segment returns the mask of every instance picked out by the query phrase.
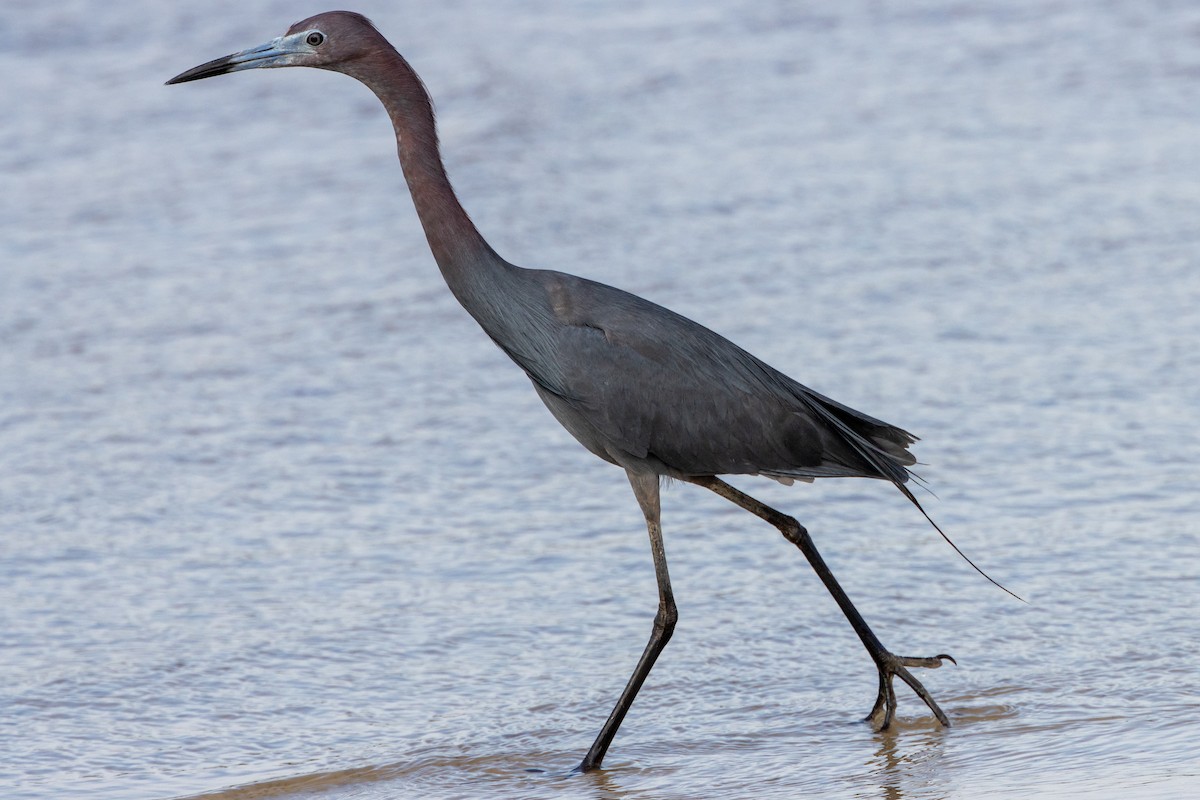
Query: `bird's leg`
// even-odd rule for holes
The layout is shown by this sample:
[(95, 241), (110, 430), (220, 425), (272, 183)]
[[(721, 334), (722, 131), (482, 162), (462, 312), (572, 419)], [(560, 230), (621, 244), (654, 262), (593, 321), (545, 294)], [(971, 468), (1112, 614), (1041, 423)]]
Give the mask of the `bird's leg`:
[(852, 603), (817, 550), (807, 531), (793, 518), (766, 505), (715, 477), (689, 478), (689, 481), (711, 490), (777, 527), (785, 537), (802, 551), (817, 574), (828, 589), (867, 649), (879, 672), (879, 690), (874, 706), (864, 721), (868, 722), (877, 730), (888, 729), (893, 719), (897, 703), (892, 680), (898, 675), (923, 700), (943, 726), (950, 727), (949, 719), (922, 684), (908, 671), (908, 667), (938, 668), (944, 659), (956, 663), (950, 655), (942, 654), (932, 657), (911, 657), (894, 655), (883, 646)]
[(660, 523), (659, 477), (654, 474), (642, 474), (629, 471), (628, 476), (645, 518), (649, 534), (659, 596), (658, 608), (649, 640), (644, 651), (610, 715), (577, 770), (582, 773), (599, 767), (620, 725), (659, 655), (671, 637), (678, 617), (669, 578)]

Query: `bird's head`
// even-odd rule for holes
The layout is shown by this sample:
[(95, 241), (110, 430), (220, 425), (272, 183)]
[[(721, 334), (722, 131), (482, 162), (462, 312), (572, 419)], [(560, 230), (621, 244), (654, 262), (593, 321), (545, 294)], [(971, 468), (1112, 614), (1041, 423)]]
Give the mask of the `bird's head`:
[(283, 35), (263, 44), (211, 61), (188, 70), (167, 81), (167, 85), (191, 81), (248, 69), (305, 66), (350, 72), (349, 65), (375, 51), (381, 42), (387, 46), (382, 37), (367, 18), (354, 12), (335, 11), (320, 14), (296, 23)]

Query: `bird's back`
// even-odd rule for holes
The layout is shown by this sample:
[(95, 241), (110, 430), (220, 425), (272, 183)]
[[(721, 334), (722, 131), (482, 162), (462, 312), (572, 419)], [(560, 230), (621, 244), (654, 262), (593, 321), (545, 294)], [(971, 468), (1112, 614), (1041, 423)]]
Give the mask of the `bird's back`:
[(501, 297), (492, 298), (504, 307), (489, 316), (475, 314), (496, 343), (526, 371), (551, 412), (584, 446), (602, 458), (630, 469), (680, 477), (729, 474), (761, 474), (786, 480), (833, 476), (875, 477), (903, 484), (915, 459), (906, 449), (916, 439), (911, 434), (830, 400), (789, 378), (723, 337), (689, 319), (628, 292), (561, 272), (510, 268)]

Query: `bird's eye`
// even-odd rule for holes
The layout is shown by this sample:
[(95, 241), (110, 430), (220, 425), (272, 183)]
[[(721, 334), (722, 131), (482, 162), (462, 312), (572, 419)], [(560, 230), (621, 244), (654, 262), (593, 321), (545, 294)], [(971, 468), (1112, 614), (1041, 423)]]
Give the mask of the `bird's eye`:
[(313, 47), (317, 47), (323, 43), (325, 39), (324, 35), (320, 32), (316, 31), (309, 33), (305, 40), (307, 44)]

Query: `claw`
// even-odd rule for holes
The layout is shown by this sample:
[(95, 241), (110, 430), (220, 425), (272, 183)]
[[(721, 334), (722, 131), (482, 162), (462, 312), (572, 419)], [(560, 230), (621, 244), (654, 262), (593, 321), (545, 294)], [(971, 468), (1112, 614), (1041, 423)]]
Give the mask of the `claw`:
[(940, 654), (936, 656), (923, 658), (898, 656), (885, 652), (877, 661), (879, 676), (879, 692), (873, 708), (864, 720), (872, 725), (878, 732), (889, 728), (894, 717), (897, 703), (892, 679), (898, 675), (926, 704), (944, 727), (950, 727), (949, 719), (923, 685), (908, 671), (907, 667), (938, 668), (945, 659), (957, 665), (956, 659), (947, 654)]
[(907, 667), (917, 667), (935, 669), (941, 666), (943, 660), (948, 660), (957, 666), (957, 662), (953, 657), (948, 654), (940, 654), (933, 657), (917, 657), (891, 656), (900, 664)]

